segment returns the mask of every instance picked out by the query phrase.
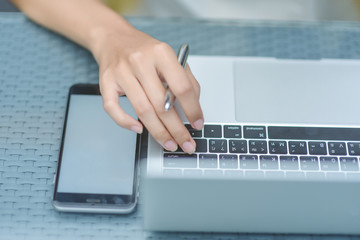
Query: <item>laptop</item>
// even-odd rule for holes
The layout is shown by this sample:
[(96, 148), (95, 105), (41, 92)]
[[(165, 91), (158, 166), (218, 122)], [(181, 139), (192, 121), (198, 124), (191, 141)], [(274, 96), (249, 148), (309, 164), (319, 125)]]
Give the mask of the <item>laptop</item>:
[(205, 127), (200, 131), (190, 128), (179, 104), (174, 104), (197, 144), (196, 153), (189, 155), (182, 152), (167, 152), (149, 135), (147, 153), (147, 174), (144, 180), (144, 224), (146, 229), (156, 231), (252, 232), (281, 233), (360, 234), (360, 172), (359, 167), (360, 145), (360, 61), (352, 60), (293, 60), (266, 58), (252, 58), (208, 56), (190, 56), (188, 61), (194, 74), (201, 86), (200, 100), (205, 119)]

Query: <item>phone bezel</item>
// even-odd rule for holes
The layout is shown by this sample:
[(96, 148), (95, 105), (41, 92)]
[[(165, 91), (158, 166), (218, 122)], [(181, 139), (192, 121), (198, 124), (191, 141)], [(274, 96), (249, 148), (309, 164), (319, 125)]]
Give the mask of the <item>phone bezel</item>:
[[(99, 85), (95, 84), (75, 84), (70, 87), (67, 99), (67, 102), (60, 147), (56, 177), (55, 175), (54, 189), (52, 203), (55, 208), (60, 211), (71, 212), (80, 212), (103, 213), (130, 213), (135, 209), (137, 202), (138, 190), (139, 162), (138, 164), (140, 153), (140, 142), (141, 135), (137, 134), (136, 143), (135, 162), (134, 171), (133, 194), (129, 195), (94, 194), (90, 193), (86, 194), (80, 193), (57, 193), (63, 152), (63, 150), (68, 116), (71, 94), (100, 95)], [(76, 198), (80, 201), (61, 201), (59, 198), (60, 194), (64, 194), (69, 197)], [(126, 199), (126, 203), (109, 203), (113, 197), (119, 197), (122, 199)], [(85, 201), (93, 199), (95, 201)]]

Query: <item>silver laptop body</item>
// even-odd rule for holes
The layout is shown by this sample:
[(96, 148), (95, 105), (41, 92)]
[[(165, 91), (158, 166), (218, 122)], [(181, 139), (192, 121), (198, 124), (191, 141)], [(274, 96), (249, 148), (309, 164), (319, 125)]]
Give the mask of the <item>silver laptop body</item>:
[[(145, 180), (144, 209), (145, 227), (150, 230), (169, 231), (253, 232), (360, 234), (360, 177), (359, 166), (360, 144), (360, 113), (359, 109), (360, 71), (360, 61), (350, 60), (281, 60), (269, 58), (255, 58), (191, 56), (189, 62), (193, 72), (202, 87), (200, 100), (205, 118), (205, 128), (200, 132), (189, 129), (199, 145), (199, 151), (193, 155), (165, 152), (150, 136), (148, 141), (147, 162), (147, 176)], [(186, 119), (177, 104), (180, 114), (186, 124)]]

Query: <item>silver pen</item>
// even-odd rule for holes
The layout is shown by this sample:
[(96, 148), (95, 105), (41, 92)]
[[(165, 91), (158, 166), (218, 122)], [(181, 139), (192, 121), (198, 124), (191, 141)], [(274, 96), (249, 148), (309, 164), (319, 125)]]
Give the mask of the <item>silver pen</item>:
[[(178, 61), (184, 69), (186, 66), (186, 64), (189, 52), (189, 45), (187, 44), (182, 44), (179, 49), (178, 51), (177, 58), (178, 56)], [(164, 106), (165, 112), (169, 111), (172, 107), (174, 103), (175, 98), (171, 91), (166, 83), (164, 84), (166, 89), (165, 102)]]

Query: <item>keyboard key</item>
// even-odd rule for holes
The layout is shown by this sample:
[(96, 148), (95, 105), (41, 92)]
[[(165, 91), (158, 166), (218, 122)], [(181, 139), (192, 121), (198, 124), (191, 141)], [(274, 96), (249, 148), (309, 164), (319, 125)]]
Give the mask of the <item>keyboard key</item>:
[(202, 130), (199, 130), (192, 128), (193, 127), (189, 124), (185, 124), (185, 126), (188, 130), (191, 136), (194, 137), (202, 137)]
[(340, 157), (340, 162), (341, 170), (344, 171), (359, 171), (358, 160), (356, 157)]
[(194, 140), (196, 143), (196, 150), (194, 151), (199, 152), (207, 152), (207, 139), (194, 139)]
[(301, 156), (300, 159), (300, 164), (301, 170), (305, 170), (307, 171), (311, 170), (312, 171), (319, 170), (319, 167), (318, 158), (314, 156)]
[(243, 169), (258, 169), (258, 159), (257, 155), (240, 155), (240, 168)]
[(228, 154), (226, 155), (220, 154), (219, 156), (219, 160), (220, 168), (234, 169), (238, 168), (238, 159), (237, 155), (232, 155)]
[(296, 171), (290, 171), (286, 172), (286, 178), (293, 179), (305, 179), (305, 174), (304, 172)]
[(266, 138), (266, 127), (264, 126), (244, 126), (244, 138), (264, 139)]
[(268, 131), (269, 139), (281, 139), (314, 140), (318, 140), (322, 141), (327, 140), (352, 141), (360, 141), (360, 128), (345, 128), (323, 127), (289, 127), (273, 126), (269, 126)]
[(280, 156), (280, 169), (283, 170), (299, 170), (298, 156)]
[(354, 180), (359, 181), (360, 179), (360, 173), (347, 173), (347, 179), (350, 180)]
[(274, 179), (284, 178), (285, 176), (285, 172), (281, 171), (265, 171), (265, 176), (268, 178), (276, 178)]
[(164, 169), (163, 171), (163, 175), (172, 176), (177, 176), (181, 175), (181, 169)]
[[(184, 153), (184, 152), (179, 145), (177, 149), (175, 152), (178, 153)], [(164, 148), (164, 152), (172, 152), (170, 151), (169, 151), (165, 149)]]
[(349, 141), (348, 146), (349, 155), (355, 155), (359, 156), (360, 154), (360, 143), (358, 142), (350, 142)]
[(246, 174), (243, 174), (247, 177), (252, 178), (264, 178), (265, 176), (264, 172), (262, 171), (245, 171), (244, 173)]
[(190, 154), (192, 155), (186, 154), (166, 153), (164, 155), (164, 167), (175, 168), (196, 168), (197, 166), (197, 155), (195, 154)]
[(343, 172), (327, 172), (326, 175), (327, 179), (334, 180), (342, 180), (346, 179), (346, 174)]
[(230, 177), (242, 177), (244, 176), (244, 172), (239, 170), (225, 170), (224, 172), (225, 176)]
[(222, 133), (221, 126), (219, 125), (205, 125), (204, 128), (204, 137), (209, 138), (220, 138), (222, 137)]
[(225, 125), (224, 128), (224, 138), (241, 138), (241, 126), (233, 125)]
[(320, 157), (320, 164), (321, 170), (326, 171), (339, 171), (339, 167), (338, 158), (336, 157)]
[(327, 155), (326, 143), (324, 142), (310, 142), (308, 143), (309, 153), (311, 155)]
[(325, 179), (325, 173), (323, 172), (306, 172), (306, 178), (309, 180), (314, 180)]
[(209, 142), (209, 152), (222, 153), (226, 153), (227, 151), (227, 140), (218, 140), (210, 139)]
[(263, 169), (268, 169), (272, 170), (277, 169), (279, 168), (278, 159), (278, 157), (276, 156), (267, 155), (264, 155), (260, 156), (260, 168)]
[(220, 170), (205, 170), (204, 173), (205, 176), (215, 176), (215, 177), (219, 176), (223, 176), (223, 172)]
[(252, 153), (260, 153), (262, 154), (267, 153), (267, 143), (266, 141), (258, 140), (250, 140), (249, 143), (249, 152)]
[[(196, 139), (195, 137), (194, 141), (196, 142), (196, 147), (195, 152), (201, 153), (206, 152), (207, 152), (207, 139)], [(183, 151), (179, 146), (175, 152), (178, 153), (184, 153)], [(171, 152), (165, 149), (163, 150), (166, 152)]]
[(185, 169), (184, 171), (184, 175), (187, 176), (202, 176), (202, 171), (199, 169)]
[(346, 144), (343, 142), (328, 142), (329, 154), (332, 155), (345, 155), (347, 154), (346, 149)]
[(269, 141), (269, 153), (272, 154), (287, 154), (287, 146), (286, 141)]
[(307, 146), (305, 141), (289, 141), (289, 153), (292, 154), (307, 154)]
[(229, 152), (232, 153), (247, 153), (247, 141), (245, 140), (229, 140)]
[(199, 167), (202, 168), (217, 168), (218, 166), (218, 159), (217, 154), (200, 154), (199, 157)]

